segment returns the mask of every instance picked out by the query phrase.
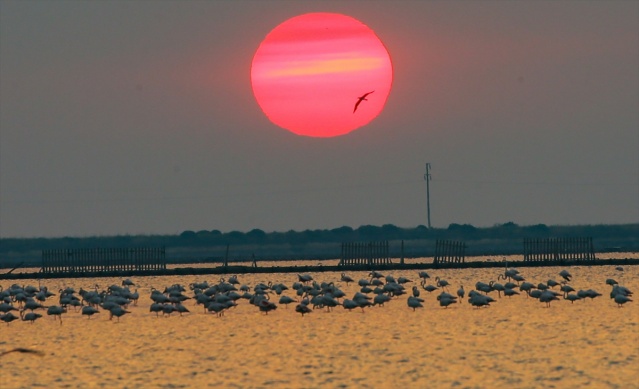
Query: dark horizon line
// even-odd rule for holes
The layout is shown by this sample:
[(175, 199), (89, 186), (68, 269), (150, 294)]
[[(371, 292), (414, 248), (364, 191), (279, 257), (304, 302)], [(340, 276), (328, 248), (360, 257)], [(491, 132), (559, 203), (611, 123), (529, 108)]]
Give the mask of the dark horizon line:
[(548, 228), (568, 228), (612, 226), (620, 227), (639, 226), (639, 222), (633, 223), (617, 223), (573, 224), (550, 224), (540, 223), (525, 225), (521, 225), (511, 221), (503, 223), (496, 223), (491, 226), (477, 226), (467, 223), (451, 223), (446, 227), (433, 227), (429, 228), (423, 224), (412, 227), (403, 227), (390, 223), (379, 225), (365, 224), (355, 227), (344, 225), (338, 227), (295, 230), (291, 229), (284, 231), (280, 231), (276, 230), (268, 231), (258, 228), (253, 228), (246, 231), (236, 230), (222, 231), (215, 229), (184, 230), (177, 233), (131, 233), (104, 235), (97, 234), (89, 235), (43, 236), (4, 237), (0, 236), (0, 241), (5, 240), (58, 239), (114, 238), (123, 237), (175, 237), (187, 232), (192, 232), (196, 233), (204, 231), (210, 232), (217, 231), (221, 234), (236, 233), (248, 234), (252, 231), (258, 230), (267, 234), (276, 233), (287, 233), (292, 231), (298, 233), (306, 231), (329, 231), (345, 227), (349, 227), (354, 231), (362, 227), (372, 227), (381, 228), (385, 226), (393, 226), (405, 230), (423, 228), (427, 230), (446, 230), (453, 226), (467, 226), (477, 229), (487, 229), (503, 227), (509, 225), (519, 228), (529, 228), (539, 226), (544, 226)]

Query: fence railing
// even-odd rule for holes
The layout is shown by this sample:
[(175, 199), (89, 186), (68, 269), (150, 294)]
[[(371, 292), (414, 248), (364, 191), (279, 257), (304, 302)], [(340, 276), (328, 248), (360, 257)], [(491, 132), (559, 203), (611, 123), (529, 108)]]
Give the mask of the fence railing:
[(436, 247), (434, 261), (435, 264), (444, 263), (464, 263), (465, 259), (465, 254), (466, 246), (463, 241), (443, 240), (436, 240)]
[(373, 266), (383, 264), (392, 264), (389, 253), (389, 241), (379, 241), (377, 242), (354, 242), (342, 243), (341, 248), (341, 253), (339, 266), (347, 266), (360, 265)]
[(595, 260), (595, 254), (593, 242), (591, 237), (573, 237), (569, 238), (546, 238), (524, 239), (523, 243), (524, 249), (524, 261), (551, 261), (574, 260)]
[(128, 271), (161, 270), (166, 269), (166, 256), (165, 247), (160, 248), (101, 248), (79, 249), (55, 249), (42, 251), (42, 272), (48, 273), (106, 272), (111, 271)]

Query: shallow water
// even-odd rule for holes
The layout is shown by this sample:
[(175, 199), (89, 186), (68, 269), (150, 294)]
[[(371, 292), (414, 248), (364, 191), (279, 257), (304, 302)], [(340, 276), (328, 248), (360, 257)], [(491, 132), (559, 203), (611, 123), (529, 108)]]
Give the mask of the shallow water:
[[(144, 277), (134, 278), (142, 299), (117, 323), (102, 312), (89, 320), (78, 312), (70, 311), (64, 315), (62, 325), (47, 315), (32, 324), (18, 321), (0, 325), (0, 351), (20, 346), (45, 351), (44, 357), (12, 352), (1, 357), (0, 388), (40, 387), (212, 387), (223, 386), (247, 388), (281, 387), (290, 388), (341, 387), (433, 387), (483, 388), (494, 385), (528, 388), (604, 387), (617, 388), (639, 388), (639, 304), (631, 301), (620, 308), (608, 297), (611, 288), (604, 281), (613, 278), (635, 292), (639, 289), (639, 266), (626, 266), (622, 273), (613, 266), (567, 267), (574, 277), (570, 285), (577, 290), (593, 288), (604, 295), (593, 300), (570, 302), (566, 300), (554, 301), (550, 307), (524, 295), (507, 298), (490, 293), (498, 301), (487, 308), (473, 309), (465, 300), (446, 309), (440, 307), (436, 299), (437, 291), (430, 294), (420, 288), (425, 307), (414, 312), (406, 306), (406, 295), (395, 298), (384, 306), (350, 311), (337, 307), (331, 312), (318, 309), (302, 318), (293, 306), (282, 306), (266, 315), (243, 299), (222, 317), (205, 313), (190, 300), (185, 304), (192, 312), (183, 316), (157, 317), (149, 311), (151, 286), (160, 289), (176, 283), (217, 282), (219, 276)], [(496, 280), (501, 271), (497, 269), (431, 270), (429, 283), (435, 284), (435, 275), (449, 281), (451, 294), (463, 283), (467, 292), (479, 281)], [(123, 279), (60, 279), (43, 281), (53, 292), (67, 286), (90, 288), (97, 283), (103, 288), (111, 284), (120, 284)], [(252, 286), (260, 282), (282, 282), (290, 287), (297, 279), (297, 274), (238, 274), (240, 282)], [(536, 284), (551, 279), (559, 280), (560, 267), (520, 268), (527, 280)], [(311, 274), (317, 282), (334, 281), (350, 298), (360, 287), (341, 283), (339, 273)], [(417, 280), (417, 271), (396, 271), (387, 273)], [(356, 280), (367, 277), (367, 272), (348, 272)], [(19, 283), (38, 285), (38, 280), (26, 280)], [(419, 282), (406, 284), (408, 291)], [(294, 297), (293, 289), (283, 293)], [(49, 305), (58, 303), (54, 296)]]

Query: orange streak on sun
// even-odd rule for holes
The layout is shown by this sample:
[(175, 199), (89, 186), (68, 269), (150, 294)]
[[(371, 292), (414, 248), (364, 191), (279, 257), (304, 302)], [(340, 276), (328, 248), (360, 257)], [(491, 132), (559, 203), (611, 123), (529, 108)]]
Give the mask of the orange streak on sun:
[[(329, 137), (345, 134), (370, 122), (380, 113), (390, 92), (392, 81), (392, 66), (387, 50), (371, 29), (355, 19), (344, 15), (325, 13), (313, 13), (295, 17), (281, 24), (268, 34), (259, 47), (253, 59), (251, 77), (254, 94), (262, 110), (273, 123), (299, 135), (319, 137)], [(353, 108), (358, 96), (375, 89), (354, 115)]]
[(313, 75), (329, 74), (366, 71), (367, 70), (378, 69), (384, 65), (384, 61), (377, 57), (354, 56), (354, 58), (346, 58), (302, 61), (292, 61), (286, 64), (278, 64), (278, 66), (269, 70), (262, 76), (267, 77), (289, 77)]

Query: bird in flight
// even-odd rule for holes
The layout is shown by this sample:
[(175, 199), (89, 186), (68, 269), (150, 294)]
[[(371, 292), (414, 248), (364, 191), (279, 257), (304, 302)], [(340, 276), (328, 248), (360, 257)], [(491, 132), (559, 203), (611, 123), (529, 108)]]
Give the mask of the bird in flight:
[(355, 104), (353, 112), (354, 114), (357, 109), (360, 103), (365, 100), (367, 101), (366, 97), (370, 94), (374, 92), (375, 91), (371, 91), (371, 92), (366, 93), (359, 97), (358, 98), (357, 102)]

